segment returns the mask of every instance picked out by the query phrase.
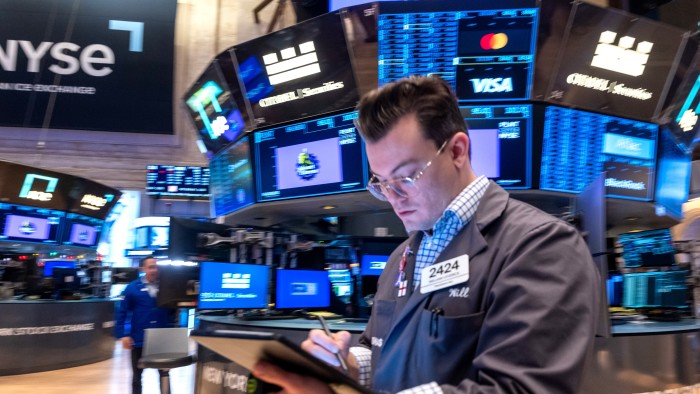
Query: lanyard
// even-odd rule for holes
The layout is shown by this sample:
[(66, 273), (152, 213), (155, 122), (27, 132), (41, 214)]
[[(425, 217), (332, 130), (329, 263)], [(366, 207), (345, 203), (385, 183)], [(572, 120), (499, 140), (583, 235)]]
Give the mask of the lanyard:
[(407, 283), (405, 271), (407, 256), (413, 254), (409, 246), (406, 246), (401, 259), (399, 266), (399, 270), (395, 284), (398, 289), (398, 294), (397, 292), (398, 297), (402, 297), (406, 295)]

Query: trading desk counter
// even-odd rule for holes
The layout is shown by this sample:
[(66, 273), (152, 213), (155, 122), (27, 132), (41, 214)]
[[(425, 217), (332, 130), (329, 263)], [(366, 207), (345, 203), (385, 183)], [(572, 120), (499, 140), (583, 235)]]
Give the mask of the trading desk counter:
[[(650, 321), (630, 322), (612, 327), (612, 337), (595, 339), (593, 354), (588, 361), (579, 394), (644, 393), (661, 391), (665, 394), (700, 392), (699, 376), (700, 370), (700, 321), (692, 319), (675, 322), (656, 322)], [(195, 392), (199, 394), (222, 393), (245, 393), (244, 387), (250, 377), (249, 372), (200, 345)], [(201, 317), (199, 328), (204, 329), (221, 329), (251, 331), (267, 331), (283, 334), (296, 343), (300, 343), (307, 337), (309, 329), (320, 328), (318, 321), (301, 319), (282, 320), (246, 321), (230, 317)], [(354, 344), (365, 327), (365, 323), (352, 323), (332, 319), (329, 323), (331, 331), (348, 330), (352, 335)], [(688, 391), (690, 386), (698, 391)]]
[(114, 345), (113, 331), (116, 302), (104, 299), (89, 299), (73, 301), (35, 300), (0, 301), (0, 376), (46, 371), (78, 366), (105, 360), (112, 356)]

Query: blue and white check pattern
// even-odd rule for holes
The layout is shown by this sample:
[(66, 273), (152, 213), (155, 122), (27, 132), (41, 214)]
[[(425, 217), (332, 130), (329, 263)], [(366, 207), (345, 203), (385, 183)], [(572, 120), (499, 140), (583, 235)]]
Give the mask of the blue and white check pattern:
[[(414, 273), (414, 283), (418, 286), (422, 269), (434, 263), (438, 255), (444, 250), (454, 237), (465, 225), (469, 223), (477, 209), (480, 200), (489, 184), (488, 178), (481, 176), (465, 188), (448, 206), (442, 216), (433, 227), (433, 235), (425, 234), (422, 240), (416, 258), (416, 265)], [(370, 386), (369, 378), (371, 370), (371, 350), (361, 347), (354, 347), (349, 350), (355, 356), (360, 372), (359, 383), (365, 386)], [(443, 394), (442, 390), (436, 382), (421, 385), (404, 390), (398, 394)]]
[(427, 232), (425, 232), (416, 256), (416, 263), (414, 271), (414, 289), (420, 285), (420, 276), (423, 269), (435, 263), (438, 256), (447, 246), (458, 232), (467, 224), (468, 224), (476, 211), (480, 200), (489, 184), (488, 180), (485, 176), (481, 176), (465, 188), (448, 206), (442, 216), (435, 224), (431, 235)]

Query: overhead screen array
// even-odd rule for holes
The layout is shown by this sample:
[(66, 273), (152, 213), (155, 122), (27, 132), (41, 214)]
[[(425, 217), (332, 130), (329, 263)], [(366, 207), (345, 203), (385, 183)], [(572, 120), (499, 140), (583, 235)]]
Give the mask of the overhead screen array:
[(210, 182), (212, 215), (217, 216), (228, 214), (251, 204), (255, 203), (255, 193), (249, 137), (245, 137), (230, 146), (210, 161), (211, 180)]

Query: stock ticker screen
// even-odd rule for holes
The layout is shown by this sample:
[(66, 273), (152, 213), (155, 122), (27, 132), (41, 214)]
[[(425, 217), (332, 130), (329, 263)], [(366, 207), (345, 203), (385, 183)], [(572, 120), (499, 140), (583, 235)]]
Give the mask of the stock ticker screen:
[(509, 189), (523, 189), (531, 187), (531, 123), (532, 105), (495, 105), (491, 106), (477, 106), (461, 107), (460, 109), (468, 125), (471, 144), (471, 162), (476, 175), (485, 175), (503, 187)]
[(685, 270), (679, 270), (677, 271), (667, 271), (653, 272), (631, 273), (623, 275), (623, 299), (622, 306), (629, 308), (688, 308), (688, 286), (686, 282), (689, 272)]
[[(381, 4), (378, 25), (379, 36), (378, 59), (379, 86), (410, 75), (437, 75), (451, 84), (461, 103), (480, 101), (524, 100), (529, 98), (533, 69), (538, 8), (521, 8), (474, 10), (461, 10), (466, 6), (457, 2), (402, 2)], [(529, 2), (518, 2), (524, 5)]]
[(147, 165), (147, 186), (146, 191), (147, 195), (174, 196), (205, 197), (209, 195), (209, 168), (196, 166), (156, 165)]
[(654, 172), (658, 126), (653, 124), (559, 107), (546, 107), (540, 179), (540, 188), (544, 190), (577, 193), (581, 191), (603, 171), (607, 172), (605, 183), (607, 196), (628, 199), (648, 201), (653, 198)]

